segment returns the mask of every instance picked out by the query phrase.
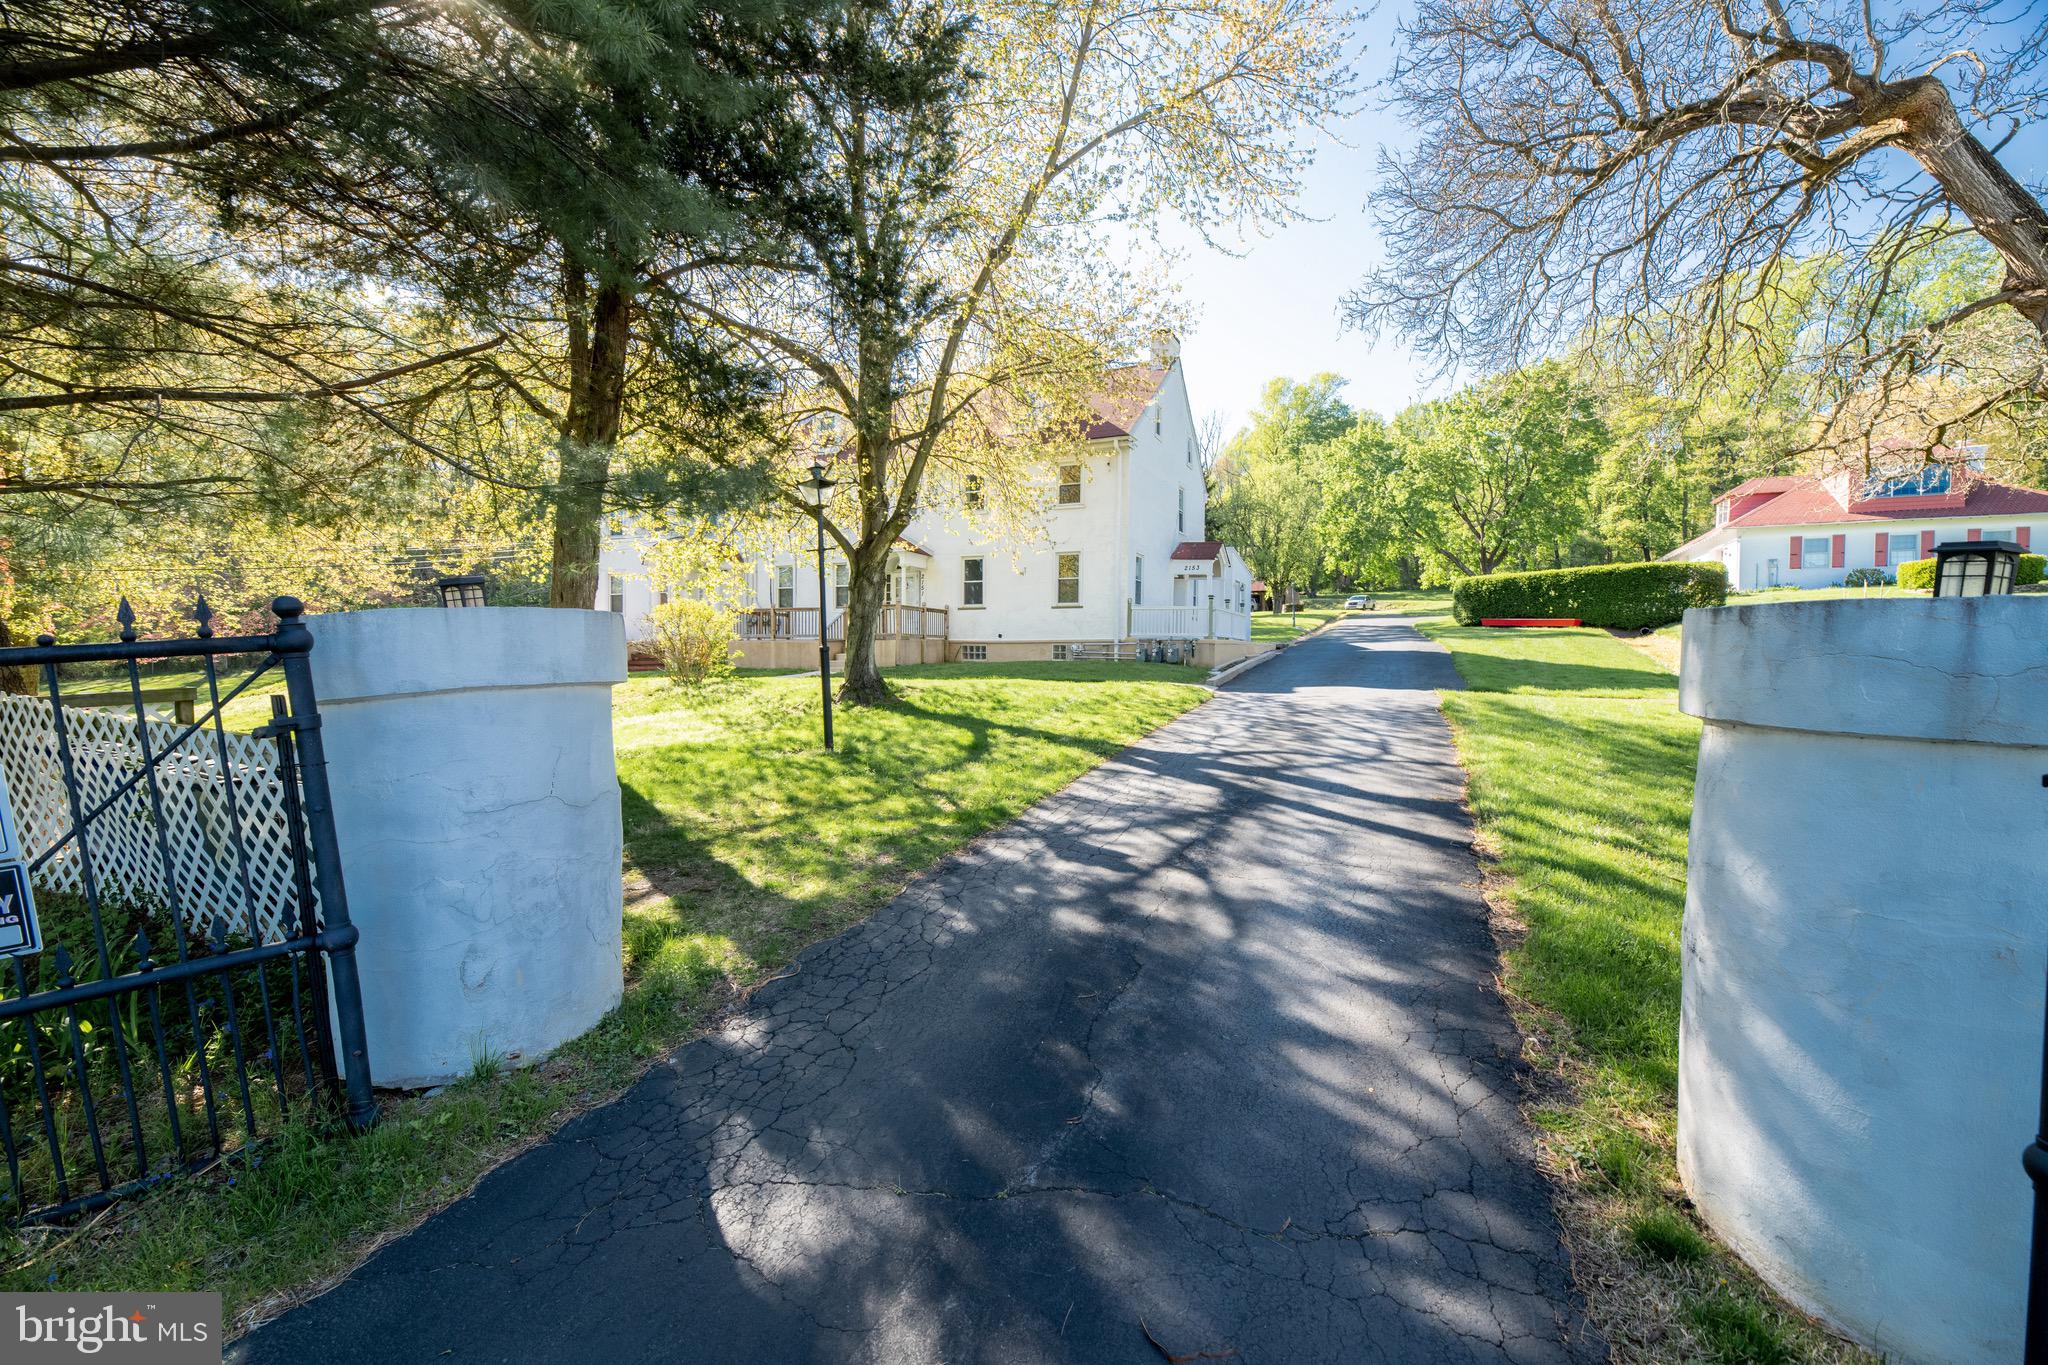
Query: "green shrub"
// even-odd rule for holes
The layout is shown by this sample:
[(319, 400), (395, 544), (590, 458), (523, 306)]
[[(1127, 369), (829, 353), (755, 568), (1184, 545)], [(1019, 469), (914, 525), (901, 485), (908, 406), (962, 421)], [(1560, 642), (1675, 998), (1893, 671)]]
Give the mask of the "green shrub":
[(650, 636), (648, 642), (660, 665), (678, 681), (692, 684), (733, 674), (735, 657), (735, 613), (706, 602), (680, 598), (656, 606), (649, 614)]
[(1845, 587), (1873, 587), (1885, 585), (1891, 581), (1883, 569), (1872, 567), (1859, 567), (1848, 572), (1843, 581)]
[(1456, 580), (1453, 586), (1453, 615), (1460, 624), (1473, 625), (1486, 618), (1577, 618), (1587, 625), (1629, 630), (1678, 622), (1687, 607), (1724, 606), (1727, 594), (1726, 570), (1719, 564), (1658, 562), (1486, 575)]
[[(1908, 561), (1898, 566), (1898, 585), (1903, 588), (1931, 591), (1933, 587), (1936, 561), (1932, 558)], [(2048, 582), (2048, 555), (2025, 553), (2018, 557), (2015, 582), (2018, 587)]]

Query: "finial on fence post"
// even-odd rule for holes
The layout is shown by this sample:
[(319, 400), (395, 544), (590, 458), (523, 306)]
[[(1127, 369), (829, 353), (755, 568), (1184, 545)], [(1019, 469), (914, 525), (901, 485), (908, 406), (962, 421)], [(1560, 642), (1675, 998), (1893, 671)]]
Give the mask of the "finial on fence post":
[(133, 643), (137, 638), (135, 623), (136, 617), (133, 609), (127, 598), (124, 596), (120, 599), (116, 617), (121, 624), (120, 640), (125, 643)]
[(291, 596), (280, 596), (272, 599), (271, 610), (279, 622), (274, 637), (279, 648), (301, 652), (311, 648), (311, 633), (302, 619), (305, 608), (301, 600)]
[(215, 613), (206, 600), (202, 592), (198, 595), (193, 616), (198, 623), (197, 636), (202, 639), (210, 639), (215, 635), (210, 621)]

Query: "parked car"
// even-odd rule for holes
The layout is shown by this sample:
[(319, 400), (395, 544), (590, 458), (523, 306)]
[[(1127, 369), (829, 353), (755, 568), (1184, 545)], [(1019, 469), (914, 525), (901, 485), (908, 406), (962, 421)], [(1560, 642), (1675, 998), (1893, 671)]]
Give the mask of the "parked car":
[(1346, 610), (1363, 610), (1372, 609), (1374, 604), (1371, 595), (1360, 594), (1349, 597), (1343, 602)]

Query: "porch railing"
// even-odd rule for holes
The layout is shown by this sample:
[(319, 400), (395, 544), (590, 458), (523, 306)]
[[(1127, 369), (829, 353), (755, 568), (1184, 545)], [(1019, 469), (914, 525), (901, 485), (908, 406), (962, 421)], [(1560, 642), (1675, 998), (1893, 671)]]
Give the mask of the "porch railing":
[(738, 625), (738, 636), (743, 639), (767, 640), (782, 639), (817, 639), (819, 609), (814, 607), (798, 608), (775, 607), (751, 609), (741, 613)]
[(1167, 606), (1128, 605), (1127, 634), (1134, 639), (1221, 639), (1246, 640), (1250, 638), (1250, 616), (1213, 601), (1204, 604)]
[[(820, 611), (814, 607), (775, 607), (750, 609), (739, 614), (738, 637), (747, 640), (817, 640)], [(878, 628), (880, 638), (941, 639), (947, 638), (949, 613), (946, 608), (890, 604), (883, 606)], [(828, 640), (844, 640), (845, 610), (835, 608), (826, 624)]]

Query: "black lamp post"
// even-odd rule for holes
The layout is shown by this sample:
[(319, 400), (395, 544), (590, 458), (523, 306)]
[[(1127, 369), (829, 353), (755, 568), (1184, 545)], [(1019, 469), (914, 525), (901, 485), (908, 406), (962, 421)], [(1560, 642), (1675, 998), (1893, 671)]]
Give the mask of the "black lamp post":
[(826, 572), (824, 517), (827, 495), (837, 481), (827, 478), (823, 462), (814, 462), (811, 467), (811, 477), (800, 485), (806, 503), (812, 508), (816, 522), (817, 544), (819, 668), (821, 685), (824, 747), (828, 752), (834, 749), (827, 623)]
[(1947, 543), (1935, 546), (1936, 569), (1933, 597), (1965, 597), (2013, 593), (2015, 584), (2018, 557), (2023, 551), (2019, 543), (2006, 541), (1979, 540)]
[(441, 596), (441, 605), (448, 608), (467, 607), (481, 607), (487, 605), (485, 593), (485, 578), (481, 575), (459, 575), (436, 578), (435, 585)]

